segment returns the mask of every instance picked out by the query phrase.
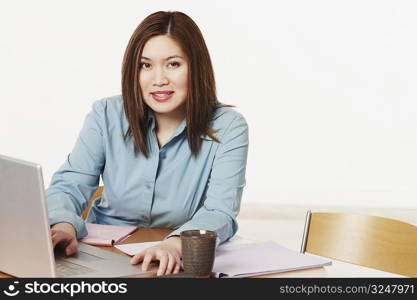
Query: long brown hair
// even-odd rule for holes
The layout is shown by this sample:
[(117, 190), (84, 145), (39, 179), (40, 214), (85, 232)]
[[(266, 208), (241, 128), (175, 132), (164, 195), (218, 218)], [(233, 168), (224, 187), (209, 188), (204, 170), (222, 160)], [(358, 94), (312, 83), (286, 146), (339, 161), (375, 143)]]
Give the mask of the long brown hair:
[(213, 130), (209, 128), (214, 110), (219, 103), (217, 99), (214, 74), (209, 53), (201, 32), (198, 27), (190, 17), (181, 12), (169, 12), (159, 11), (148, 16), (141, 22), (132, 35), (125, 52), (122, 69), (122, 93), (125, 112), (129, 125), (125, 138), (132, 137), (136, 154), (140, 152), (148, 158), (149, 152), (147, 140), (148, 124), (148, 108), (143, 99), (139, 82), (140, 67), (142, 51), (147, 41), (151, 38), (158, 35), (167, 35), (178, 42), (188, 59), (188, 90), (186, 102), (186, 111), (187, 137), (189, 146), (193, 155), (197, 157), (201, 144), (201, 136), (208, 136), (218, 142), (213, 135)]

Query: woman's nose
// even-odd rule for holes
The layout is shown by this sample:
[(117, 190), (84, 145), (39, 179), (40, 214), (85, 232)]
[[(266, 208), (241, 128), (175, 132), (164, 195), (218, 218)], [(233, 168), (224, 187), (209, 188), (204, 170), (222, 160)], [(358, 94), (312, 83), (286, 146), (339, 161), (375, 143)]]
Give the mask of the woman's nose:
[(157, 68), (155, 72), (154, 83), (155, 86), (160, 86), (168, 84), (168, 79), (163, 69), (159, 68)]

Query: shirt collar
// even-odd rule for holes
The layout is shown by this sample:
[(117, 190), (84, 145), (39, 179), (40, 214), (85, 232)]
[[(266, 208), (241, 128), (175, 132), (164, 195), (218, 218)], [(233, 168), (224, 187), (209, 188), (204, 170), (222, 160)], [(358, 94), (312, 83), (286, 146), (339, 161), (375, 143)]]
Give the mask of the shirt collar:
[[(156, 119), (153, 110), (149, 109), (148, 110), (148, 127), (151, 131), (155, 129), (156, 123)], [(172, 138), (174, 138), (184, 132), (187, 126), (186, 121), (186, 119), (183, 119), (180, 124), (174, 132)], [(225, 113), (225, 109), (220, 109), (227, 106), (219, 102), (219, 104), (213, 114), (213, 116), (212, 120), (216, 119)], [(214, 139), (207, 135), (201, 135), (201, 137), (200, 138), (204, 140), (213, 141), (213, 140)]]
[(172, 136), (172, 138), (174, 138), (181, 134), (185, 131), (186, 125), (186, 121), (187, 120), (183, 119), (180, 124), (174, 132)]
[(154, 130), (156, 125), (156, 121), (154, 113), (151, 109), (148, 109), (147, 111), (148, 127), (150, 131)]

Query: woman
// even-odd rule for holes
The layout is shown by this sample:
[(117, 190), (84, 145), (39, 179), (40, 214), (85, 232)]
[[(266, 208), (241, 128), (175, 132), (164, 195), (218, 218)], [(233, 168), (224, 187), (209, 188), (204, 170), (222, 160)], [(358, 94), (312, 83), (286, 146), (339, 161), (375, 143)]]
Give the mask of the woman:
[(179, 236), (181, 231), (191, 229), (213, 230), (218, 233), (218, 244), (227, 240), (237, 232), (236, 219), (245, 182), (245, 174), (248, 146), (248, 129), (245, 119), (233, 109), (217, 102), (214, 75), (209, 54), (202, 35), (196, 24), (185, 14), (178, 12), (158, 12), (149, 16), (137, 27), (130, 40), (125, 53), (122, 71), (122, 95), (104, 99), (94, 103), (74, 148), (64, 164), (54, 175), (47, 193), (49, 215), (52, 232), (53, 245), (62, 245), (68, 256), (77, 250), (77, 240), (87, 235), (85, 224), (80, 216), (88, 201), (98, 186), (101, 175), (105, 187), (102, 197), (93, 203), (86, 222), (145, 227), (171, 228), (176, 229), (159, 244), (135, 255), (131, 262), (135, 265), (143, 260), (142, 269), (146, 270), (152, 260), (159, 260), (158, 275), (178, 273), (180, 269), (181, 247)]

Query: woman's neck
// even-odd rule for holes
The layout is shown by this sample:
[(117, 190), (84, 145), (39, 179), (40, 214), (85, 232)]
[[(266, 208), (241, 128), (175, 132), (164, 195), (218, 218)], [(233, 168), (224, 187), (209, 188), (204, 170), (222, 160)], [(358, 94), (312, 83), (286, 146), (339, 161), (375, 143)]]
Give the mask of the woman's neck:
[(168, 113), (159, 113), (155, 112), (154, 114), (156, 119), (157, 129), (159, 131), (175, 131), (175, 130), (179, 125), (185, 117), (185, 110), (184, 112), (180, 111), (174, 111), (176, 112)]
[(177, 128), (185, 117), (186, 116), (185, 111), (185, 107), (170, 113), (160, 113), (154, 112), (155, 117), (156, 121), (156, 133), (160, 147), (162, 147), (172, 135)]

